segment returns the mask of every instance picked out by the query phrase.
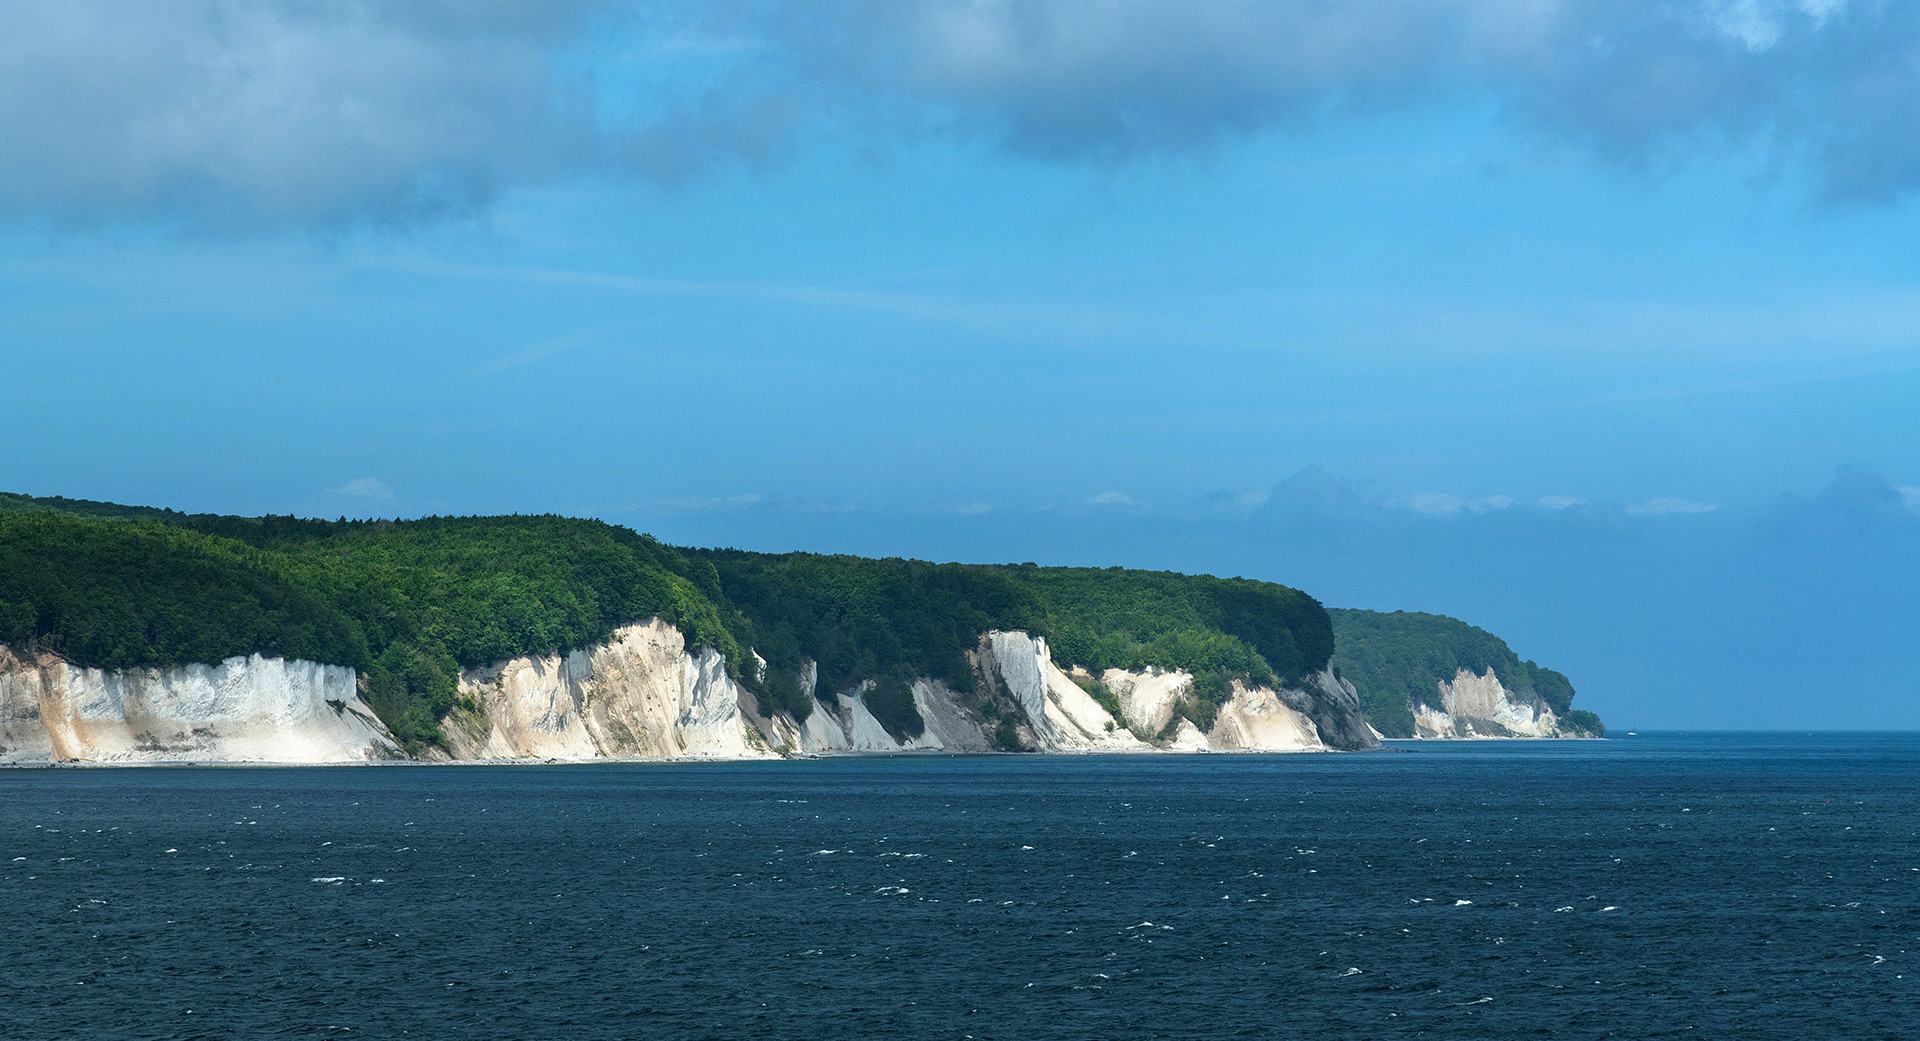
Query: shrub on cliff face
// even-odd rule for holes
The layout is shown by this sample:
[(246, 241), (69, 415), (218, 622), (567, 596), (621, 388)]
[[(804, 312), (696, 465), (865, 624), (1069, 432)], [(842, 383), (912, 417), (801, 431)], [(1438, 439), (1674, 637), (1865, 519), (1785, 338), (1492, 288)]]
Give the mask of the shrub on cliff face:
[(803, 690), (798, 670), (775, 669), (770, 666), (752, 687), (760, 714), (769, 718), (783, 712), (798, 721), (804, 721), (813, 709), (814, 697)]
[(901, 670), (880, 678), (864, 697), (867, 708), (892, 737), (903, 743), (919, 737), (925, 732), (924, 720), (917, 708), (911, 688), (912, 677)]
[(1084, 691), (1104, 710), (1116, 720), (1124, 720), (1120, 703), (1117, 696), (1102, 680), (1076, 675), (1071, 677), (1078, 686)]
[(1021, 736), (1017, 726), (1011, 718), (1002, 718), (993, 732), (991, 742), (994, 750), (1004, 752), (1026, 752), (1031, 750)]
[(1366, 720), (1381, 736), (1389, 738), (1410, 738), (1415, 736), (1415, 720), (1409, 693), (1389, 686), (1372, 686), (1362, 687), (1356, 683), (1362, 713)]

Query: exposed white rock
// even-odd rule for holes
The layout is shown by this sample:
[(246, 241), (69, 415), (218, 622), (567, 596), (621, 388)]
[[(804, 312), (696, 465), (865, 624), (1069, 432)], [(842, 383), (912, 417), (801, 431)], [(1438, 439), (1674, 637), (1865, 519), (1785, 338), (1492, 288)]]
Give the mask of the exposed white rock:
[(1283, 702), (1275, 691), (1268, 688), (1248, 688), (1236, 682), (1234, 696), (1220, 709), (1214, 725), (1207, 736), (1209, 746), (1216, 749), (1279, 751), (1284, 750), (1324, 750), (1325, 746), (1314, 722), (1304, 714)]
[(982, 664), (993, 671), (1024, 710), (1040, 750), (1092, 750), (1113, 751), (1142, 749), (1145, 745), (1054, 664), (1045, 640), (1020, 631), (996, 632), (987, 634), (988, 661)]
[(1462, 667), (1452, 681), (1441, 681), (1438, 685), (1438, 707), (1422, 701), (1413, 706), (1416, 736), (1430, 738), (1519, 737), (1550, 737), (1558, 734), (1558, 721), (1551, 709), (1537, 698), (1527, 697), (1504, 688), (1491, 668), (1480, 675)]
[(766, 743), (777, 749), (809, 753), (880, 753), (944, 748), (937, 735), (930, 731), (904, 741), (895, 738), (873, 714), (864, 701), (874, 686), (870, 681), (826, 697), (817, 696), (818, 664), (808, 661), (801, 675), (801, 691), (812, 699), (812, 710), (800, 722), (783, 713), (769, 719), (759, 714), (752, 695), (744, 691), (739, 703), (747, 726), (758, 729)]
[(723, 657), (709, 648), (690, 654), (678, 629), (657, 619), (619, 629), (611, 641), (561, 656), (524, 657), (461, 675), (461, 694), (478, 702), (478, 713), (455, 712), (443, 727), (456, 759), (527, 758), (586, 759), (600, 757), (745, 757), (771, 754), (749, 737), (750, 727), (740, 712), (744, 691), (727, 675)]
[[(1046, 728), (1034, 727), (1044, 750), (1136, 751), (1151, 748), (1125, 726), (1131, 721), (1149, 735), (1161, 733), (1172, 719), (1176, 701), (1193, 687), (1191, 674), (1150, 669), (1135, 671), (1108, 669), (1100, 679), (1115, 694), (1125, 719), (1116, 719), (1052, 662), (1045, 640), (1019, 632), (989, 633), (992, 664), (1009, 690), (1031, 715), (1037, 701), (1045, 714)], [(1233, 696), (1221, 707), (1212, 729), (1204, 734), (1183, 718), (1166, 748), (1175, 751), (1224, 750), (1290, 751), (1295, 750), (1327, 750), (1313, 721), (1269, 688), (1250, 688), (1236, 682)]]
[(1151, 735), (1160, 733), (1171, 720), (1176, 701), (1191, 689), (1192, 675), (1182, 671), (1165, 671), (1153, 666), (1139, 671), (1108, 669), (1099, 678), (1115, 694), (1127, 722), (1137, 727), (1141, 733)]
[[(783, 714), (770, 720), (758, 716), (750, 702), (742, 702), (753, 724), (761, 728), (774, 746), (806, 753), (860, 752), (881, 753), (928, 750), (959, 752), (985, 752), (993, 747), (985, 734), (983, 721), (963, 707), (954, 693), (943, 682), (921, 679), (912, 684), (911, 692), (924, 724), (922, 734), (902, 740), (889, 733), (865, 704), (873, 685), (869, 682), (826, 699), (816, 698), (806, 719), (797, 723)], [(817, 667), (809, 661), (803, 674), (802, 690), (810, 694), (817, 680)]]
[[(559, 655), (521, 657), (460, 675), (460, 694), (475, 707), (456, 710), (442, 724), (452, 758), (466, 760), (735, 757), (804, 753), (980, 752), (992, 748), (1000, 717), (1011, 706), (1039, 751), (1317, 750), (1326, 748), (1298, 693), (1238, 686), (1208, 734), (1181, 719), (1168, 743), (1149, 744), (1135, 735), (1163, 733), (1193, 678), (1184, 672), (1107, 670), (1101, 677), (1123, 708), (1117, 719), (1052, 661), (1046, 641), (1018, 631), (983, 635), (978, 664), (988, 683), (998, 683), (1013, 704), (990, 712), (975, 695), (962, 696), (939, 680), (919, 679), (910, 688), (925, 729), (904, 740), (887, 731), (866, 704), (873, 684), (821, 695), (818, 668), (809, 662), (799, 679), (814, 708), (803, 720), (761, 716), (754, 695), (728, 676), (724, 659), (711, 649), (689, 651), (679, 630), (657, 619), (623, 628), (605, 643)], [(0, 762), (92, 760), (340, 762), (402, 757), (395, 741), (360, 697), (353, 669), (256, 657), (180, 669), (109, 672), (76, 668), (50, 657), (26, 663), (0, 650)], [(748, 667), (763, 676), (766, 662), (755, 654)]]
[[(920, 737), (901, 740), (891, 735), (867, 706), (866, 698), (875, 685), (868, 680), (853, 690), (835, 695), (833, 710), (845, 734), (848, 743), (846, 750), (871, 753), (894, 752), (916, 749), (941, 747), (936, 737), (923, 733)], [(815, 715), (820, 714), (820, 705), (817, 701)], [(810, 751), (822, 751), (830, 749), (806, 749)]]
[(916, 706), (926, 724), (926, 740), (932, 743), (929, 747), (937, 747), (954, 752), (984, 752), (991, 748), (983, 723), (962, 707), (956, 694), (940, 681), (921, 680), (914, 683), (913, 690)]
[(353, 669), (305, 661), (255, 656), (230, 658), (218, 665), (195, 664), (175, 669), (106, 670), (77, 667), (49, 654), (30, 660), (0, 648), (0, 762), (105, 762), (240, 761), (298, 763), (361, 762), (402, 756), (397, 744), (361, 698)]
[(1182, 717), (1167, 748), (1170, 752), (1199, 752), (1210, 751), (1212, 747), (1206, 735), (1200, 732), (1192, 722)]
[(1044, 641), (1019, 631), (994, 631), (986, 637), (987, 658), (982, 667), (997, 675), (1024, 712), (1034, 733), (1042, 748), (1057, 748), (1061, 746), (1061, 738), (1054, 728), (1047, 712), (1047, 669), (1052, 665)]

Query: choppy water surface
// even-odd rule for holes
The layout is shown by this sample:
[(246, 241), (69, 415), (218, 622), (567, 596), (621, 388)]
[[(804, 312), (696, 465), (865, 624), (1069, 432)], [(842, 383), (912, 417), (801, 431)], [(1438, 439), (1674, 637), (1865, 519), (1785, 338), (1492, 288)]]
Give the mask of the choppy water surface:
[(1415, 753), (1366, 755), (900, 758), (767, 763), (445, 768), (0, 770), (0, 1037), (848, 1038), (1368, 1037), (1915, 1037), (1920, 963), (1920, 736), (1659, 735), (1596, 743), (1420, 745)]

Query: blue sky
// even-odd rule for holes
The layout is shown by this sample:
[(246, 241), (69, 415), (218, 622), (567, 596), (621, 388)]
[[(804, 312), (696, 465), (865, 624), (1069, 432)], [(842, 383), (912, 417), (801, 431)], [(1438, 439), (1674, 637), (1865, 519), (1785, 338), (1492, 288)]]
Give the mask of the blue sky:
[(685, 543), (1181, 568), (1288, 581), (1333, 605), (1453, 612), (1572, 675), (1584, 705), (1635, 726), (1920, 726), (1920, 595), (1906, 579), (1920, 560), (1920, 212), (1920, 12), (1866, 0), (1208, 2), (919, 0), (886, 3), (189, 2), (170, 5), (17, 2), (0, 13), (0, 339), (7, 378), (0, 488), (212, 511), (346, 515), (549, 511), (602, 517)]

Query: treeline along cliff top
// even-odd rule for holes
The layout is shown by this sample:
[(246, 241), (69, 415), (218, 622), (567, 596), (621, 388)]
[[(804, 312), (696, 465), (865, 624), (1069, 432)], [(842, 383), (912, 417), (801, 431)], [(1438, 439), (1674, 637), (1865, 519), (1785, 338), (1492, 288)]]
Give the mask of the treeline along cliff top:
[[(1135, 570), (944, 564), (905, 559), (685, 549), (601, 521), (549, 516), (461, 517), (363, 521), (186, 514), (170, 510), (0, 493), (0, 644), (100, 668), (170, 667), (255, 653), (350, 666), (360, 673), (368, 702), (402, 743), (415, 750), (442, 742), (440, 722), (458, 703), (460, 670), (602, 642), (622, 625), (657, 617), (679, 628), (691, 646), (713, 648), (766, 714), (781, 711), (803, 720), (813, 707), (800, 679), (808, 662), (816, 664), (821, 691), (873, 682), (868, 701), (890, 727), (914, 728), (910, 682), (924, 676), (964, 690), (974, 681), (967, 654), (985, 631), (1022, 630), (1046, 638), (1057, 663), (1089, 669), (1159, 667), (1195, 675), (1181, 712), (1204, 723), (1238, 680), (1254, 685), (1293, 685), (1335, 662), (1335, 621), (1316, 600), (1297, 590), (1267, 582)], [(1414, 675), (1421, 683), (1438, 659), (1419, 643), (1427, 669), (1382, 666), (1381, 640), (1362, 663), (1363, 693)]]

